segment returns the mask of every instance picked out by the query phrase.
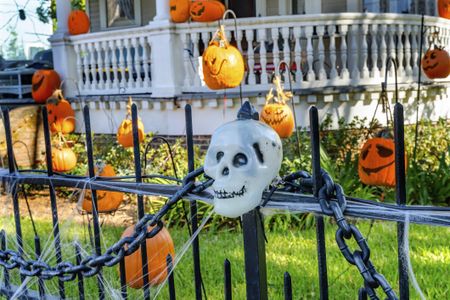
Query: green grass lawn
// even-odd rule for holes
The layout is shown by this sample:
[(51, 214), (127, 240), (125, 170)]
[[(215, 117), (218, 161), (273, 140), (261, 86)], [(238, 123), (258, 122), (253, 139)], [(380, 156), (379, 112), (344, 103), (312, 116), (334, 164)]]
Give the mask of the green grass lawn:
[[(292, 229), (284, 232), (267, 232), (268, 244), (266, 244), (269, 299), (283, 299), (283, 275), (286, 270), (291, 273), (295, 299), (319, 299), (315, 229), (303, 230)], [(411, 261), (417, 280), (427, 299), (450, 299), (449, 283), (450, 265), (450, 228), (411, 225), (410, 236)], [(233, 299), (245, 299), (245, 277), (243, 257), (243, 242), (241, 233), (220, 231), (207, 231), (200, 234), (201, 257), (203, 279), (209, 299), (223, 299), (223, 264), (225, 257), (231, 261), (232, 269)], [(336, 225), (326, 223), (326, 236), (330, 299), (357, 299), (357, 292), (363, 281), (356, 268), (348, 264), (340, 253), (334, 240)], [(375, 222), (368, 241), (372, 251), (372, 260), (379, 272), (383, 274), (398, 293), (397, 245), (396, 240), (396, 224), (387, 222)], [(177, 299), (194, 299), (194, 285), (192, 267), (192, 252), (190, 247), (175, 270)], [(85, 229), (79, 224), (63, 221), (61, 228), (63, 240), (64, 259), (74, 260), (72, 241), (79, 240), (87, 252), (91, 251)], [(54, 256), (53, 247), (49, 247), (48, 242), (51, 230), (51, 222), (40, 222), (36, 224), (41, 236), (43, 245), (47, 244), (44, 250), (49, 251), (48, 257)], [(108, 226), (106, 223), (103, 227), (103, 245), (111, 245), (121, 235), (123, 228)], [(119, 279), (117, 268), (108, 268), (104, 273), (108, 293), (119, 289)], [(188, 237), (186, 229), (170, 228), (178, 254), (185, 245)], [(30, 222), (24, 219), (22, 223), (26, 243), (26, 250), (31, 252), (33, 245), (33, 235)], [(96, 278), (85, 279), (87, 299), (97, 299)], [(8, 243), (12, 246), (14, 228), (10, 219), (0, 218), (1, 226), (7, 230), (10, 235)], [(67, 295), (71, 298), (76, 298), (77, 294), (76, 282), (66, 284)], [(369, 221), (359, 221), (357, 225), (365, 236), (369, 229)], [(47, 281), (48, 292), (57, 295), (56, 280)], [(142, 294), (138, 291), (130, 291), (130, 299), (140, 299)], [(159, 299), (168, 299), (167, 287), (163, 287)], [(415, 290), (411, 286), (411, 299), (420, 299)], [(18, 283), (18, 274), (12, 274), (13, 280)], [(381, 288), (378, 295), (383, 299)]]

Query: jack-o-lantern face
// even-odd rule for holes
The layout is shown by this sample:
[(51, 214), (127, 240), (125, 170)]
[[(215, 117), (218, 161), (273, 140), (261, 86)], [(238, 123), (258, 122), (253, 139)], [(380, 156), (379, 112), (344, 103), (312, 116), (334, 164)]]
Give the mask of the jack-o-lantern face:
[[(359, 157), (358, 168), (358, 173), (360, 178), (363, 183), (368, 185), (389, 186), (395, 186), (396, 182), (395, 167), (395, 145), (393, 139), (380, 137), (367, 140), (361, 149)], [(405, 166), (406, 164), (406, 156), (405, 158)]]
[(189, 19), (190, 13), (190, 7), (191, 1), (189, 0), (170, 0), (169, 3), (171, 20), (176, 23), (181, 23), (185, 22)]
[(53, 95), (52, 99), (49, 99), (47, 104), (48, 116), (48, 122), (52, 133), (59, 132), (65, 134), (73, 132), (75, 128), (75, 114), (70, 104), (63, 96), (61, 90), (56, 90)]
[(244, 60), (239, 50), (228, 43), (223, 32), (223, 27), (218, 34), (220, 41), (212, 41), (204, 52), (202, 57), (202, 61), (204, 80), (206, 84), (209, 88), (214, 90), (237, 87), (241, 82), (244, 76)]
[(438, 8), (439, 16), (445, 18), (450, 19), (450, 0), (438, 0)]
[(69, 32), (71, 35), (75, 35), (82, 34), (89, 32), (90, 26), (90, 21), (88, 16), (84, 11), (80, 10), (75, 10), (70, 13), (68, 20), (68, 26)]
[(261, 113), (260, 119), (265, 123), (272, 127), (278, 134), (282, 138), (286, 138), (292, 135), (293, 130), (295, 126), (294, 121), (292, 110), (290, 108), (287, 104), (277, 103), (271, 103), (265, 105)]
[(32, 98), (38, 103), (44, 103), (53, 93), (60, 86), (61, 82), (60, 78), (57, 72), (53, 70), (38, 70), (33, 74), (32, 81)]
[[(133, 147), (134, 143), (133, 138), (133, 131), (132, 120), (128, 119), (124, 119), (126, 120), (123, 120), (119, 127), (117, 134), (117, 139), (118, 143), (127, 148), (129, 147)], [(145, 135), (144, 126), (141, 120), (139, 118), (138, 120), (138, 134), (139, 142), (143, 141)]]
[(438, 78), (446, 78), (450, 73), (450, 57), (448, 53), (444, 50), (440, 48), (436, 48), (434, 49), (430, 49), (427, 51), (422, 59), (422, 66), (423, 70), (427, 77), (431, 79)]
[(190, 14), (193, 21), (200, 22), (212, 22), (221, 19), (225, 11), (225, 6), (221, 2), (214, 0), (206, 0), (204, 1), (196, 1), (192, 3), (190, 10)]

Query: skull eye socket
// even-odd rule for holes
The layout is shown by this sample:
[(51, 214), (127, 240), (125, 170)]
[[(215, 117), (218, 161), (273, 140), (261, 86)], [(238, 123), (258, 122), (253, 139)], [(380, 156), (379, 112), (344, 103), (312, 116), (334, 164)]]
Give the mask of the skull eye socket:
[(217, 153), (216, 156), (217, 162), (220, 162), (221, 159), (224, 155), (225, 154), (221, 151)]
[(238, 167), (236, 168), (243, 166), (247, 164), (248, 160), (245, 154), (241, 153), (239, 153), (235, 155), (233, 159), (233, 166)]
[(376, 144), (377, 151), (379, 155), (380, 156), (384, 158), (391, 156), (393, 154), (393, 150), (392, 150), (381, 145)]

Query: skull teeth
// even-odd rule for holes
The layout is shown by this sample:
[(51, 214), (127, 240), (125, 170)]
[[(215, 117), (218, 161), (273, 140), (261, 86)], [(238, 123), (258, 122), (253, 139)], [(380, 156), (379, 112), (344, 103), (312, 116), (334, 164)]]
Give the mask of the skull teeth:
[(235, 191), (229, 192), (222, 189), (223, 190), (214, 190), (215, 196), (216, 198), (221, 199), (229, 199), (237, 197), (240, 197), (244, 195), (246, 191), (245, 184), (239, 191)]

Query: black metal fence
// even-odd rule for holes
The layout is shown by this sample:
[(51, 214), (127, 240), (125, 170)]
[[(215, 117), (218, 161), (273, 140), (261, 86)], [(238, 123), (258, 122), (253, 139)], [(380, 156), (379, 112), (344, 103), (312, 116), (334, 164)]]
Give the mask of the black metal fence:
[[(9, 170), (0, 169), (0, 176), (12, 197), (17, 244), (17, 250), (7, 249), (5, 231), (0, 232), (0, 265), (3, 270), (4, 280), (0, 284), (0, 294), (9, 298), (19, 289), (10, 282), (10, 270), (18, 269), (22, 283), (20, 297), (24, 299), (39, 299), (66, 298), (65, 282), (76, 281), (80, 299), (86, 299), (84, 280), (89, 277), (97, 276), (98, 299), (106, 298), (102, 269), (120, 264), (121, 297), (125, 300), (128, 296), (124, 273), (124, 257), (134, 252), (162, 228), (161, 219), (174, 204), (183, 199), (190, 202), (190, 216), (192, 232), (197, 231), (197, 200), (211, 202), (212, 195), (204, 190), (212, 184), (212, 178), (200, 183), (196, 178), (203, 173), (203, 168), (195, 169), (194, 162), (192, 115), (190, 104), (185, 107), (189, 174), (184, 179), (182, 185), (162, 185), (143, 182), (137, 124), (137, 107), (132, 105), (135, 175), (133, 180), (97, 178), (95, 174), (91, 120), (88, 107), (83, 109), (89, 175), (85, 177), (56, 173), (52, 168), (52, 151), (46, 107), (41, 108), (44, 126), (47, 171), (31, 170), (18, 170), (15, 165), (8, 106), (2, 108), (6, 139)], [(390, 299), (397, 299), (396, 295), (382, 275), (378, 273), (370, 260), (370, 248), (357, 228), (346, 221), (346, 216), (397, 221), (398, 235), (399, 299), (409, 299), (409, 286), (404, 249), (404, 215), (391, 211), (410, 212), (409, 222), (450, 226), (450, 209), (444, 208), (406, 206), (403, 106), (397, 103), (394, 110), (395, 155), (396, 173), (396, 205), (376, 203), (361, 199), (346, 198), (341, 187), (333, 182), (329, 175), (321, 169), (319, 145), (320, 141), (318, 111), (314, 106), (310, 108), (310, 127), (312, 151), (312, 175), (302, 171), (287, 175), (279, 185), (264, 194), (264, 206), (276, 208), (282, 206), (294, 210), (298, 204), (307, 203), (312, 204), (308, 210), (315, 213), (317, 240), (318, 268), (320, 283), (320, 299), (329, 299), (326, 251), (323, 215), (336, 218), (337, 228), (336, 239), (340, 249), (347, 261), (357, 267), (363, 278), (359, 295), (360, 299), (379, 299), (375, 292), (383, 293)], [(92, 190), (94, 242), (94, 253), (88, 256), (82, 254), (78, 246), (74, 247), (75, 258), (67, 261), (62, 254), (55, 187), (86, 188)], [(51, 204), (53, 231), (53, 243), (56, 255), (56, 265), (52, 266), (39, 259), (41, 254), (40, 237), (35, 235), (35, 253), (25, 253), (18, 196), (17, 191), (25, 184), (48, 186)], [(116, 191), (126, 190), (137, 195), (139, 221), (136, 225), (133, 236), (121, 239), (102, 253), (99, 216), (97, 210), (97, 190)], [(264, 236), (259, 208), (242, 216), (247, 299), (269, 299), (267, 284), (265, 246)], [(196, 299), (202, 299), (202, 290), (200, 249), (197, 236), (192, 244), (194, 270), (193, 271)], [(155, 215), (144, 214), (144, 199), (145, 195), (161, 195), (170, 199)], [(150, 299), (146, 246), (141, 247), (144, 285), (142, 298)], [(232, 299), (230, 261), (224, 260), (224, 299)], [(58, 278), (59, 295), (46, 295), (46, 280)], [(284, 289), (285, 299), (292, 299), (292, 286), (289, 273), (285, 273)], [(170, 299), (176, 299), (176, 291), (172, 272), (169, 272), (168, 285)], [(28, 289), (26, 282), (27, 277), (38, 278), (39, 291)], [(360, 248), (352, 252), (346, 244), (352, 237)], [(167, 269), (172, 270), (172, 256), (167, 258)], [(445, 213), (439, 220), (434, 217), (436, 210)], [(147, 232), (148, 226), (154, 226), (152, 230)]]

